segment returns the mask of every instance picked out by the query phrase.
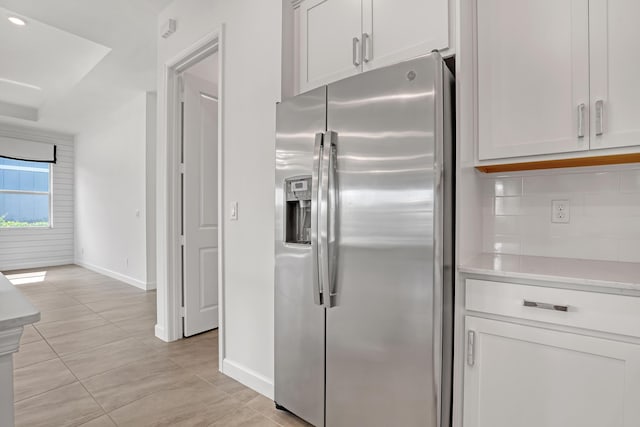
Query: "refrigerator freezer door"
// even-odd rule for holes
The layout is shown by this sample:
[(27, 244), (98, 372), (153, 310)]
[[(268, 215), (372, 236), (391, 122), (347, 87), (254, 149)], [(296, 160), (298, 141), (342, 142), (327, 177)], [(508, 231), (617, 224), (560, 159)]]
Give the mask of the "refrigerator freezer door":
[[(277, 111), (276, 166), (275, 259), (275, 402), (307, 421), (317, 426), (324, 426), (324, 339), (325, 311), (318, 298), (314, 299), (317, 289), (313, 279), (314, 273), (311, 244), (285, 243), (285, 199), (287, 182), (304, 182), (313, 175), (315, 135), (324, 132), (326, 127), (326, 86), (278, 104)], [(290, 180), (297, 177), (301, 180)]]
[(442, 61), (436, 54), (373, 71), (329, 85), (327, 127), (337, 133), (337, 185), (339, 197), (337, 219), (337, 286), (335, 300), (327, 310), (326, 351), (326, 426), (412, 426), (435, 427), (438, 419), (439, 391), (439, 355), (440, 303), (434, 304), (440, 293), (434, 283), (434, 212), (438, 196), (434, 166), (440, 153), (442, 125), (435, 119), (442, 104)]

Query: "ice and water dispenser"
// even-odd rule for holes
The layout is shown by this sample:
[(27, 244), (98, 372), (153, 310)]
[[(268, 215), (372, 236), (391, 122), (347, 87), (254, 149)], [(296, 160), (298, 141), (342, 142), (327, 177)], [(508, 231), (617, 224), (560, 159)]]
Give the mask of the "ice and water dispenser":
[(311, 176), (290, 178), (285, 180), (286, 201), (285, 212), (285, 242), (299, 244), (311, 244)]

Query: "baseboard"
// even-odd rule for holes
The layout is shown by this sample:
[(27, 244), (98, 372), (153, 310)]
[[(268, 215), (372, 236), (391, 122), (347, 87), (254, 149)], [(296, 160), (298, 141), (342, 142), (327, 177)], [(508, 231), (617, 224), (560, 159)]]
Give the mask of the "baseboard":
[(156, 324), (154, 328), (156, 338), (166, 342), (169, 342), (168, 336), (166, 334), (165, 329), (158, 324)]
[(272, 380), (238, 363), (225, 358), (222, 363), (222, 373), (234, 379), (261, 394), (271, 399), (274, 399), (274, 386)]
[(63, 260), (54, 262), (48, 261), (37, 261), (35, 262), (31, 261), (19, 263), (13, 263), (5, 265), (0, 265), (0, 271), (8, 271), (28, 269), (42, 268), (51, 267), (74, 264), (74, 259), (65, 259)]
[(81, 261), (76, 259), (75, 264), (85, 268), (104, 275), (126, 283), (146, 291), (148, 290), (155, 289), (155, 286), (151, 287), (147, 283), (131, 277), (96, 265)]

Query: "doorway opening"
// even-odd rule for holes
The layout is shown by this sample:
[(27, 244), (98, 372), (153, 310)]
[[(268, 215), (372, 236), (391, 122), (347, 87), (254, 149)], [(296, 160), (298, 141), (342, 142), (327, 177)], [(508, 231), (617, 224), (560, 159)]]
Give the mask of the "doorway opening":
[(180, 198), (181, 288), (182, 304), (181, 309), (183, 338), (218, 328), (219, 324), (218, 283), (218, 237), (219, 233), (218, 210), (218, 114), (219, 107), (218, 84), (218, 51), (213, 50), (178, 72), (178, 85), (180, 104), (180, 127), (179, 186)]
[[(161, 101), (166, 119), (166, 129), (160, 131), (166, 136), (166, 151), (159, 150), (159, 156), (166, 155), (166, 167), (159, 171), (159, 180), (166, 179), (166, 228), (159, 231), (159, 254), (165, 253), (159, 260), (159, 271), (158, 316), (156, 335), (166, 341), (172, 341), (217, 328), (219, 358), (224, 358), (224, 305), (223, 260), (224, 256), (223, 197), (223, 161), (222, 120), (224, 104), (222, 66), (224, 56), (221, 27), (182, 51), (164, 65), (164, 84), (166, 95)], [(161, 272), (166, 277), (165, 286), (161, 286)]]

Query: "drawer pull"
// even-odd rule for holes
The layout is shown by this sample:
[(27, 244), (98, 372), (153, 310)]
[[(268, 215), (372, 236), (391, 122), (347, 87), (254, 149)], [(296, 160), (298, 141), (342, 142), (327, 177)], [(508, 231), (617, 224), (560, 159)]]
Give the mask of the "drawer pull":
[(523, 305), (526, 307), (530, 307), (543, 309), (555, 311), (568, 312), (569, 308), (569, 306), (565, 305), (558, 305), (546, 303), (524, 300)]

